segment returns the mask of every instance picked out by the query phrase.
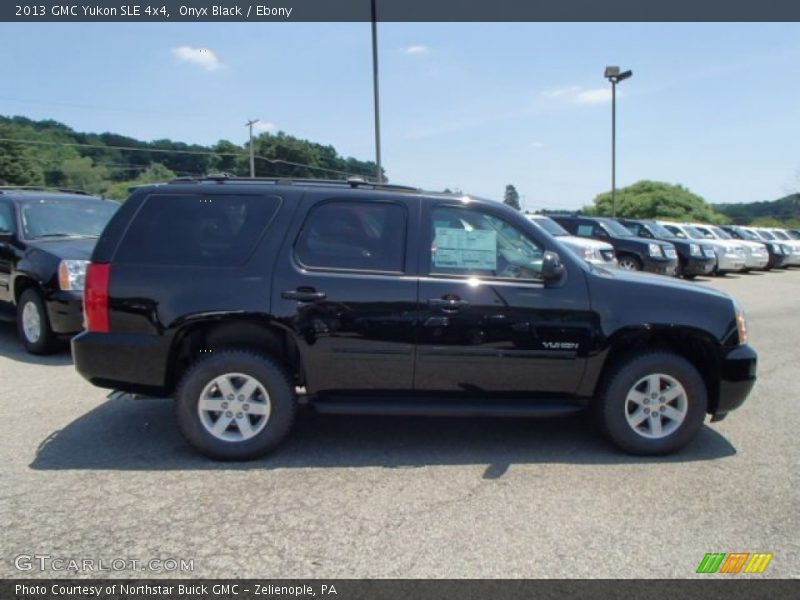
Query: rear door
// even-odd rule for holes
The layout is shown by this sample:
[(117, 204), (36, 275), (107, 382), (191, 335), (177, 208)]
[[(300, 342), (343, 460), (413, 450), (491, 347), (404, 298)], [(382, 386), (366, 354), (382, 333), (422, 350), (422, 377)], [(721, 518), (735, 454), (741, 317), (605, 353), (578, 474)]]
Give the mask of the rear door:
[(377, 192), (371, 195), (315, 190), (306, 194), (278, 258), (273, 281), (272, 304), (274, 314), (294, 334), (304, 365), (307, 391), (321, 394), (411, 390), (413, 385), (414, 349), (417, 306), (416, 246), (410, 240), (409, 231), (416, 231), (419, 217), (419, 198), (415, 195)]

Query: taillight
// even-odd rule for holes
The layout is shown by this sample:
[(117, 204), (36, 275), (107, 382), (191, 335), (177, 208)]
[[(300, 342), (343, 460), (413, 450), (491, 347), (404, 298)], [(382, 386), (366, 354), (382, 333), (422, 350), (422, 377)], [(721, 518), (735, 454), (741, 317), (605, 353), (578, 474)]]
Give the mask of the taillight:
[(89, 263), (86, 274), (84, 298), (84, 317), (86, 330), (90, 332), (107, 333), (109, 329), (108, 297), (110, 270), (110, 265)]

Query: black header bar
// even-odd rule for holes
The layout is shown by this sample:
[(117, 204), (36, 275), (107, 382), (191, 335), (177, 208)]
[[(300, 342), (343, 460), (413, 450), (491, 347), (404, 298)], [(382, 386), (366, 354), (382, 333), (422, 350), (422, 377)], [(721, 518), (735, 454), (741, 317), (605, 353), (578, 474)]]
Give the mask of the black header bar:
[[(800, 1), (796, 0), (377, 0), (377, 20), (388, 22), (506, 22), (520, 21), (567, 22), (573, 21), (590, 22), (745, 22), (800, 21)], [(216, 2), (209, 0), (100, 0), (77, 2), (66, 0), (3, 0), (0, 4), (0, 21), (15, 22), (232, 22), (346, 22), (371, 20), (371, 0), (220, 0)]]

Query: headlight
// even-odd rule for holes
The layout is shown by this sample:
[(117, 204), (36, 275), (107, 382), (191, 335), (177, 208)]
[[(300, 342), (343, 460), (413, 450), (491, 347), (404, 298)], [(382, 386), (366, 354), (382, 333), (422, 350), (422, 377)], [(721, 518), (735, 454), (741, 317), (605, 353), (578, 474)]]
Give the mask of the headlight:
[(781, 245), (783, 252), (783, 254), (788, 255), (786, 256), (791, 255), (791, 248), (787, 245), (782, 245), (784, 244)]
[(739, 343), (742, 344), (746, 343), (747, 335), (746, 321), (744, 313), (741, 307), (735, 302), (735, 311), (737, 328)]
[(588, 261), (595, 260), (600, 260), (599, 252), (596, 248), (587, 247), (583, 249), (583, 258)]
[(770, 245), (774, 254), (782, 254), (781, 248), (779, 244), (775, 243), (771, 243)]
[(701, 256), (702, 254), (700, 246), (697, 244), (690, 244), (690, 255), (693, 256)]
[(651, 243), (648, 245), (649, 255), (654, 257), (658, 256), (662, 256), (662, 249), (660, 245), (655, 243)]
[(84, 287), (86, 271), (89, 261), (83, 260), (62, 260), (59, 265), (58, 271), (59, 285), (61, 290), (69, 291), (72, 290), (83, 291)]

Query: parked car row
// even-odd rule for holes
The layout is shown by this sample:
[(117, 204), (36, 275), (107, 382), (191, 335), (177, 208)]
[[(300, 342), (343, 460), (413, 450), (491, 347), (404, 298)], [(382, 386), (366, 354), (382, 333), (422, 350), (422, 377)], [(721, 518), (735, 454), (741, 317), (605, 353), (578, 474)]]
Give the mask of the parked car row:
[(596, 265), (682, 277), (689, 279), (704, 275), (800, 266), (800, 233), (790, 230), (736, 226), (720, 226), (697, 223), (680, 223), (642, 219), (592, 217), (580, 215), (539, 215), (529, 214), (527, 218), (546, 230), (586, 260)]

